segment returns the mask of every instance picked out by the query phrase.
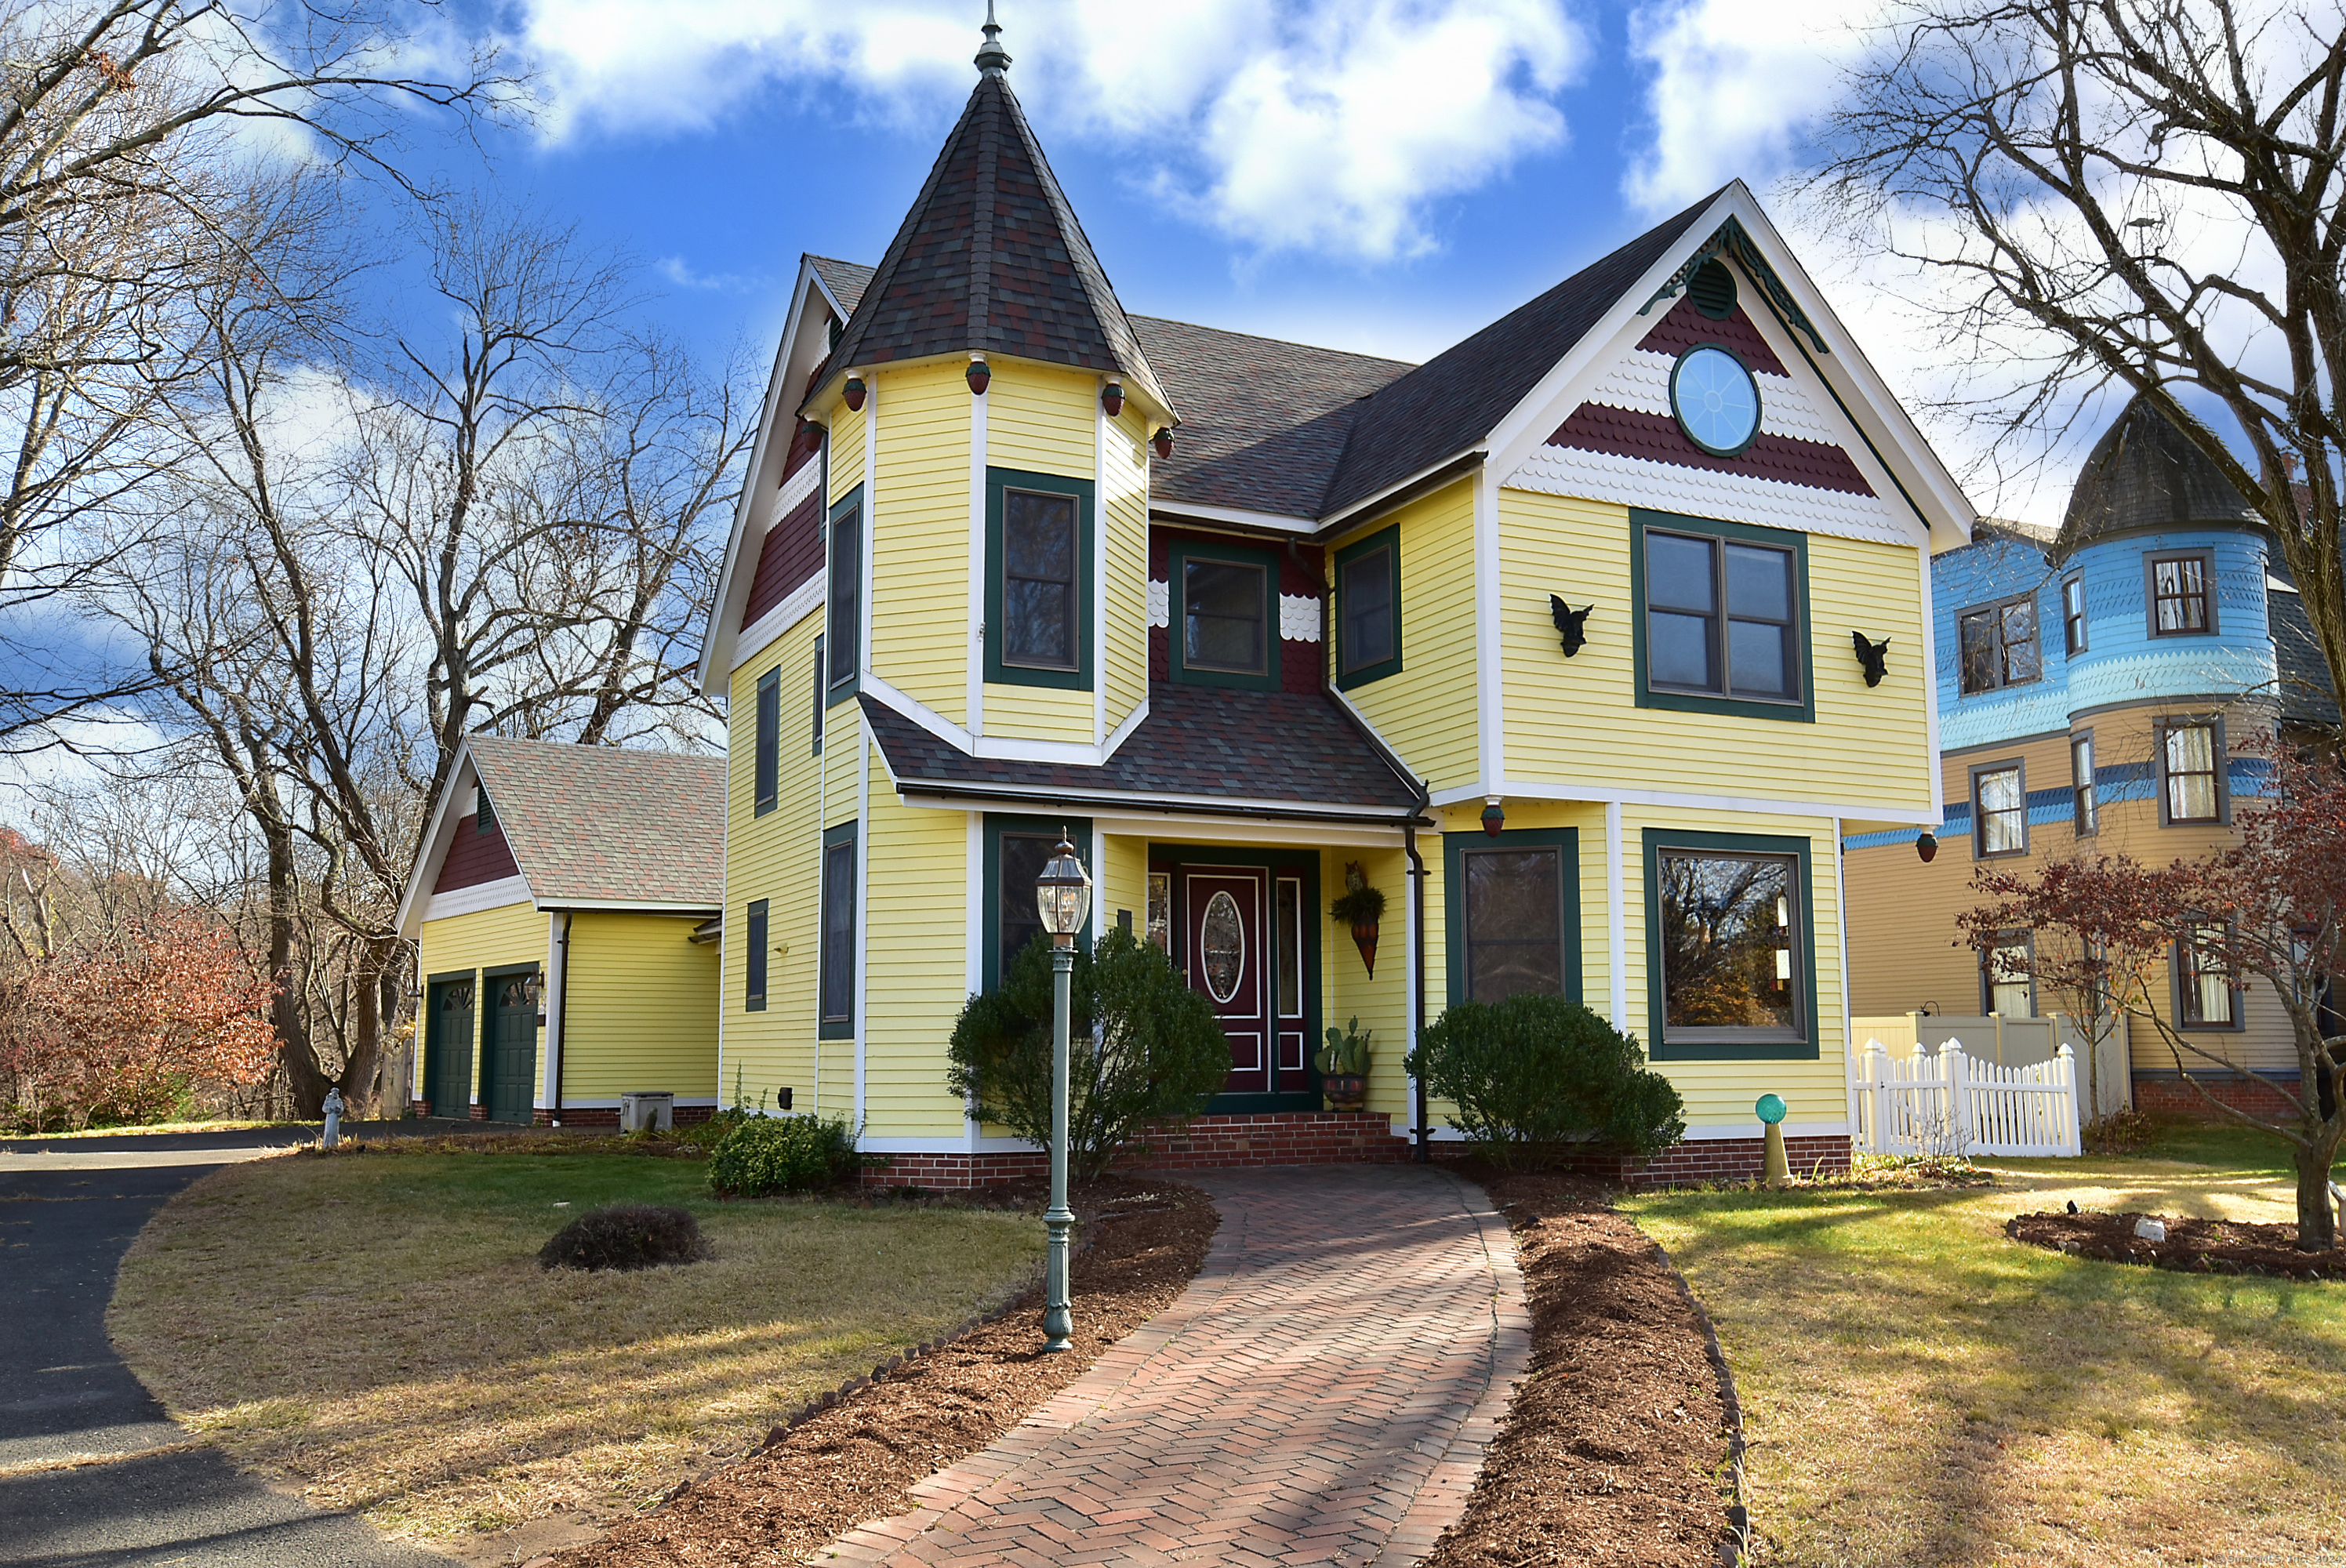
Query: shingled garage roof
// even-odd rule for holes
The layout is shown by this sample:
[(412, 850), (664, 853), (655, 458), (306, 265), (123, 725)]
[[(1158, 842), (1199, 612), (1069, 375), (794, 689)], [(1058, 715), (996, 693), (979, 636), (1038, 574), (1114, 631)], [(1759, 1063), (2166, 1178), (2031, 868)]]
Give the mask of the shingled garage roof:
[(1098, 803), (1102, 797), (1139, 810), (1220, 800), (1293, 805), (1298, 816), (1406, 819), (1420, 801), (1419, 792), (1331, 701), (1317, 694), (1246, 691), (1160, 683), (1150, 686), (1150, 714), (1104, 766), (1096, 767), (971, 757), (866, 694), (862, 704), (900, 790), (913, 794), (926, 786), (961, 794), (1000, 790)]
[(1316, 519), (1362, 400), (1412, 371), (1408, 363), (1142, 316), (1130, 319), (1150, 361), (1182, 412), (1183, 425), (1172, 456), (1155, 463), (1150, 476), (1152, 502), (1192, 504)]
[(912, 208), (850, 317), (830, 361), (833, 373), (864, 366), (966, 352), (996, 353), (1121, 375), (1133, 389), (1166, 408), (1174, 406), (1155, 377), (1099, 262), (1007, 84), (998, 74), (983, 75)]
[(1715, 192), (1377, 392), (1352, 422), (1342, 458), (1321, 504), (1322, 516), (1343, 509), (1471, 448), (1484, 438), (1723, 193)]
[(585, 746), (474, 736), (466, 744), (498, 821), (536, 901), (542, 906), (610, 904), (650, 905), (714, 912), (722, 907), (727, 773), (724, 759), (641, 749)]

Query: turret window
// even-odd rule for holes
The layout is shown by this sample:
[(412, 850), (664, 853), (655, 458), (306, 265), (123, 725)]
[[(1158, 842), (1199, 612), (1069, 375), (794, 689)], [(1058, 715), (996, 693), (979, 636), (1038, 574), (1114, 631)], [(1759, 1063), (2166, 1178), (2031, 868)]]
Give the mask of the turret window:
[(1960, 613), (1958, 619), (1961, 688), (1965, 696), (2038, 680), (2043, 673), (2035, 597), (2026, 595)]
[(2162, 815), (2165, 825), (2218, 824), (2226, 819), (2226, 805), (2223, 772), (2224, 749), (2219, 724), (2214, 720), (2173, 720), (2161, 725)]
[(2211, 635), (2217, 630), (2214, 596), (2211, 592), (2212, 558), (2207, 551), (2148, 556), (2147, 565), (2150, 600), (2149, 630), (2153, 636)]
[(1093, 488), (1089, 482), (1053, 475), (989, 468), (987, 487), (986, 616), (984, 653), (984, 678), (989, 682), (1088, 690), (1092, 684)]

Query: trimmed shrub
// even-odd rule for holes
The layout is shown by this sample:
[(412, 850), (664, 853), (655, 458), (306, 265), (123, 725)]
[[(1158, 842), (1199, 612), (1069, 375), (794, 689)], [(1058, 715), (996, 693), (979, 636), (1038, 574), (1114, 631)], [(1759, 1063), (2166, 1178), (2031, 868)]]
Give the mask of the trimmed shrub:
[(678, 1207), (620, 1202), (594, 1209), (572, 1221), (548, 1241), (538, 1255), (542, 1268), (627, 1270), (699, 1261), (709, 1256), (709, 1247), (691, 1213)]
[(750, 1197), (820, 1189), (851, 1176), (866, 1166), (885, 1165), (885, 1158), (862, 1155), (856, 1147), (857, 1130), (844, 1121), (798, 1115), (766, 1116), (746, 1115), (732, 1122), (710, 1154), (709, 1179), (712, 1191), (726, 1196)]
[[(1206, 1000), (1185, 985), (1162, 951), (1116, 929), (1090, 949), (1077, 940), (1070, 998), (1069, 1164), (1072, 1176), (1086, 1181), (1103, 1174), (1118, 1148), (1151, 1121), (1180, 1122), (1197, 1115), (1225, 1083), (1231, 1064), (1229, 1039)], [(1047, 1147), (1051, 1128), (1053, 973), (1048, 940), (1037, 939), (1020, 951), (996, 991), (969, 998), (949, 1044), (948, 1085), (955, 1094), (976, 1103), (984, 1120), (999, 1123), (1031, 1143)]]
[(1423, 1078), (1431, 1094), (1454, 1103), (1450, 1122), (1504, 1166), (1550, 1156), (1561, 1144), (1592, 1141), (1650, 1157), (1683, 1136), (1682, 1102), (1668, 1079), (1646, 1067), (1644, 1054), (1635, 1037), (1623, 1035), (1586, 1007), (1557, 995), (1523, 993), (1494, 1004), (1466, 1002), (1451, 1006), (1423, 1033), (1406, 1070)]

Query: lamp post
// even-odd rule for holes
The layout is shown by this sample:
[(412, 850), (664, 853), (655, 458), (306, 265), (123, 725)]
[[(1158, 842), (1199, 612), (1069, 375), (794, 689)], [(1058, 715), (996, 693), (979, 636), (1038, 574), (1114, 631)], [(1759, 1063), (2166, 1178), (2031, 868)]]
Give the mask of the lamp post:
[(1050, 1151), (1050, 1204), (1046, 1212), (1046, 1243), (1045, 1351), (1054, 1352), (1071, 1349), (1072, 1319), (1068, 1283), (1069, 1232), (1074, 1217), (1067, 1206), (1071, 983), (1075, 936), (1088, 914), (1092, 885), (1063, 827), (1061, 839), (1037, 881), (1036, 892), (1042, 923), (1052, 938), (1054, 1021), (1052, 1140)]

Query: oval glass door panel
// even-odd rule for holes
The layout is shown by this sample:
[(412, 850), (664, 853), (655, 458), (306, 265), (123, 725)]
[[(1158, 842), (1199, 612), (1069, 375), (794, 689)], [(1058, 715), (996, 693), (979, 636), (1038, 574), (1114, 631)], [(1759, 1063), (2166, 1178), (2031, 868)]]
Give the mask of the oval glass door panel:
[(1217, 891), (1209, 901), (1199, 929), (1200, 948), (1208, 990), (1217, 1003), (1229, 1003), (1239, 989), (1244, 956), (1244, 934), (1238, 904), (1228, 891)]

